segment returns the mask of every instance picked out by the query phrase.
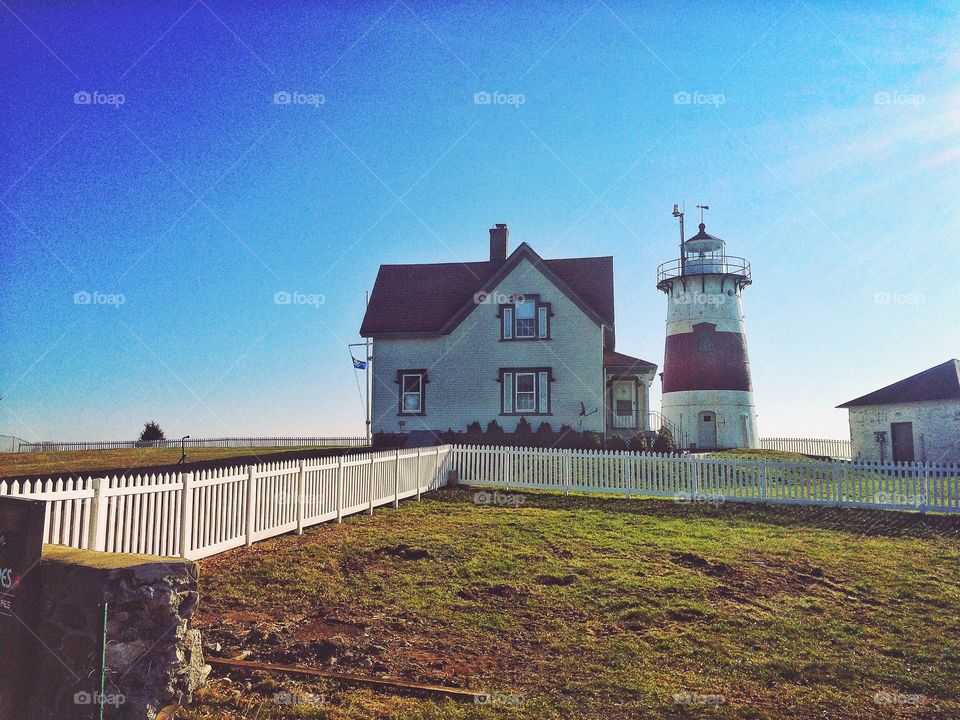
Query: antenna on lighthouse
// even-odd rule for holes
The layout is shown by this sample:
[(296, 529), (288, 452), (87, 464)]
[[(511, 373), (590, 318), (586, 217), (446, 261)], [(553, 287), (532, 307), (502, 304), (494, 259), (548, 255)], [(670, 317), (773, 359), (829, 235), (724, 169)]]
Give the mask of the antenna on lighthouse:
[(679, 204), (673, 204), (672, 216), (679, 219), (680, 237), (680, 251), (681, 269), (684, 263), (685, 259), (684, 240), (685, 242), (684, 231), (684, 212), (680, 210)]

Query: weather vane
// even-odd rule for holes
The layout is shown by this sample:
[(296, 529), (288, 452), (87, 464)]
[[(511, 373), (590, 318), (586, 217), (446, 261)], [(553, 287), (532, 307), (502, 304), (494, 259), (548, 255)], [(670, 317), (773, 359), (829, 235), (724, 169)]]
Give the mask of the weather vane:
[(696, 207), (700, 209), (700, 218), (702, 224), (704, 221), (704, 210), (710, 210), (709, 205), (697, 205)]

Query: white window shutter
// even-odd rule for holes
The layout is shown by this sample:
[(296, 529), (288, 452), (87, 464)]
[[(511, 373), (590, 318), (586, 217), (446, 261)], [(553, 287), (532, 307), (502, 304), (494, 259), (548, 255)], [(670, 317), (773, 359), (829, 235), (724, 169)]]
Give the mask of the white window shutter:
[(512, 339), (513, 335), (513, 307), (504, 307), (502, 315), (503, 319), (502, 335), (504, 339)]
[(538, 309), (538, 337), (542, 339), (547, 338), (548, 310), (545, 306)]
[(513, 413), (513, 373), (505, 373), (502, 378), (503, 394), (503, 409), (504, 413)]
[(547, 372), (539, 372), (538, 375), (539, 382), (538, 403), (538, 412), (543, 413), (549, 412), (549, 376)]

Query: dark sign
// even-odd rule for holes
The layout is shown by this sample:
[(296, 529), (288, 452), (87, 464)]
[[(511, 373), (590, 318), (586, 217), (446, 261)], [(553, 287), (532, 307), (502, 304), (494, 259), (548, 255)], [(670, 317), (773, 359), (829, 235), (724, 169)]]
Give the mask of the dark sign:
[(0, 617), (14, 615), (23, 601), (19, 599), (23, 587), (24, 579), (30, 571), (38, 565), (41, 557), (44, 526), (44, 501), (8, 496), (0, 496)]
[(0, 495), (0, 718), (21, 717), (14, 709), (19, 708), (30, 679), (31, 667), (38, 652), (32, 637), (36, 627), (38, 597), (37, 593), (44, 527), (45, 501)]

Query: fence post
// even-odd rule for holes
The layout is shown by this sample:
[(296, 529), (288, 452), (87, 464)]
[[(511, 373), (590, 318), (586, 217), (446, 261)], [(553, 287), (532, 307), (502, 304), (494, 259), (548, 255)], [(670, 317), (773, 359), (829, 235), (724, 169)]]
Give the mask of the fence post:
[(399, 491), (400, 469), (400, 454), (399, 449), (396, 449), (395, 454), (394, 492), (393, 508), (398, 508), (399, 500)]
[(572, 483), (571, 473), (572, 475), (572, 449), (568, 448), (562, 451), (563, 465), (563, 482), (564, 494), (565, 496), (569, 494)]
[(927, 463), (923, 463), (921, 466), (923, 470), (923, 500), (920, 509), (921, 514), (925, 514), (927, 510), (929, 501), (929, 473)]
[(368, 465), (368, 506), (368, 515), (373, 515), (374, 500), (373, 495), (373, 463), (374, 459), (372, 455), (371, 456)]
[(303, 535), (304, 515), (305, 489), (305, 460), (301, 459), (299, 463), (299, 469), (297, 481), (297, 535)]
[(343, 455), (339, 455), (338, 458), (336, 496), (336, 517), (337, 523), (342, 523), (343, 497)]
[(416, 498), (419, 502), (421, 498), (421, 449), (419, 446), (417, 449), (416, 478), (417, 480), (417, 491)]
[(193, 479), (193, 472), (181, 473), (182, 488), (181, 493), (180, 540), (180, 554), (182, 558), (187, 558), (190, 551), (190, 542), (192, 537), (193, 497), (192, 483)]
[(107, 513), (107, 507), (108, 499), (103, 493), (105, 481), (109, 485), (109, 478), (93, 478), (92, 485), (94, 495), (91, 501), (89, 529), (86, 547), (90, 550), (106, 551)]
[(250, 465), (248, 468), (248, 479), (246, 491), (246, 510), (245, 514), (246, 542), (246, 546), (251, 546), (253, 541), (254, 523), (254, 499), (255, 473), (254, 466)]
[(768, 464), (766, 460), (762, 461), (763, 471), (763, 500), (769, 500), (770, 498), (769, 481)]

